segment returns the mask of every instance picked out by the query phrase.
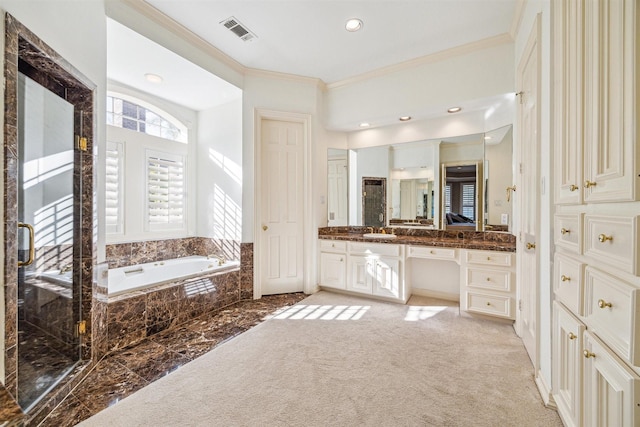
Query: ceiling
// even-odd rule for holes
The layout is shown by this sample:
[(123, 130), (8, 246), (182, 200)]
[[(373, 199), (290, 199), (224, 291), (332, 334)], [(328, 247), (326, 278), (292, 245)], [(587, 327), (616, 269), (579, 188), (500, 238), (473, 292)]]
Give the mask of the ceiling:
[[(520, 0), (355, 0), (350, 1), (310, 0), (139, 0), (172, 19), (244, 66), (250, 68), (318, 78), (328, 84), (338, 82), (386, 67), (480, 40), (512, 32)], [(240, 96), (236, 88), (176, 55), (111, 20), (108, 26), (108, 78), (149, 92), (196, 110), (201, 110)], [(256, 36), (252, 41), (243, 41), (220, 23), (232, 16)], [(360, 31), (352, 33), (345, 31), (346, 20), (355, 16), (365, 23)], [(164, 83), (154, 85), (143, 80), (145, 72), (163, 75)]]

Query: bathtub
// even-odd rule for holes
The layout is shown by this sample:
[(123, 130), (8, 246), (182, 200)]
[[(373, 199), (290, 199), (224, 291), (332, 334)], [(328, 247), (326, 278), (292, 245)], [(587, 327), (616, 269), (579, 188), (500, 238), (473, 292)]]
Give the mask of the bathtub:
[(111, 269), (108, 270), (108, 295), (113, 296), (158, 285), (182, 280), (232, 269), (239, 267), (239, 261), (226, 261), (220, 265), (218, 259), (201, 256), (190, 256), (182, 258), (167, 260)]

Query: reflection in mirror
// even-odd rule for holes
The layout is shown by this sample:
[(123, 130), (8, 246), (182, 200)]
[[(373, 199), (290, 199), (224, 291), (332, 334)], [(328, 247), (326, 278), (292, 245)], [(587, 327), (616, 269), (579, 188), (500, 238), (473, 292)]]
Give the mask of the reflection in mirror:
[[(474, 186), (474, 213), (472, 217), (474, 227), (466, 226), (473, 229), (489, 231), (510, 231), (513, 202), (506, 199), (506, 189), (513, 185), (512, 139), (512, 126), (509, 125), (483, 134), (477, 134), (348, 150), (329, 149), (329, 160), (328, 225), (363, 225), (363, 178), (372, 177), (383, 179), (388, 183), (385, 200), (386, 208), (384, 216), (389, 218), (385, 225), (396, 227), (452, 228), (444, 225), (443, 192), (443, 166), (475, 165), (477, 177)], [(348, 164), (346, 181), (348, 189), (341, 189), (337, 159), (343, 159)], [(345, 199), (348, 206), (346, 223), (341, 219), (339, 205)], [(468, 206), (462, 210), (453, 212), (464, 216), (470, 210)]]
[(363, 192), (362, 195), (363, 204), (362, 209), (363, 214), (362, 223), (365, 226), (382, 227), (386, 226), (386, 218), (385, 214), (386, 210), (386, 178), (363, 178), (362, 183)]
[(347, 150), (341, 149), (328, 149), (328, 226), (348, 226), (348, 154)]
[(483, 210), (482, 173), (482, 164), (480, 160), (478, 163), (451, 165), (443, 164), (442, 178), (443, 184), (442, 191), (443, 199), (442, 203), (443, 213), (442, 229), (477, 230), (482, 230), (484, 208)]

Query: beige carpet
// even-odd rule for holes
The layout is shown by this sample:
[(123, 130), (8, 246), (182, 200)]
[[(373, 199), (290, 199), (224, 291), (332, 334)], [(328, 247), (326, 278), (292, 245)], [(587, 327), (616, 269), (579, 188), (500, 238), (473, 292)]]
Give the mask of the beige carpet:
[(98, 426), (415, 426), (562, 426), (557, 413), (544, 407), (533, 381), (532, 368), (523, 346), (510, 325), (461, 317), (456, 304), (414, 296), (406, 306), (325, 292), (320, 292), (237, 337), (80, 424), (85, 427)]

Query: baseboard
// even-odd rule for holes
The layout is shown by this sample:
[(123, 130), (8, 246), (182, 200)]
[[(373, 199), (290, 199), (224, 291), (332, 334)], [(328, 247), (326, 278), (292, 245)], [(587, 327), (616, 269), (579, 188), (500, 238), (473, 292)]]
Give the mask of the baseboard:
[(546, 407), (551, 408), (557, 410), (557, 406), (555, 401), (551, 392), (551, 388), (547, 384), (539, 371), (535, 378), (535, 383)]
[(411, 295), (435, 298), (440, 299), (451, 301), (459, 302), (460, 298), (459, 294), (443, 292), (430, 290), (426, 289), (422, 289), (412, 288), (411, 291)]

